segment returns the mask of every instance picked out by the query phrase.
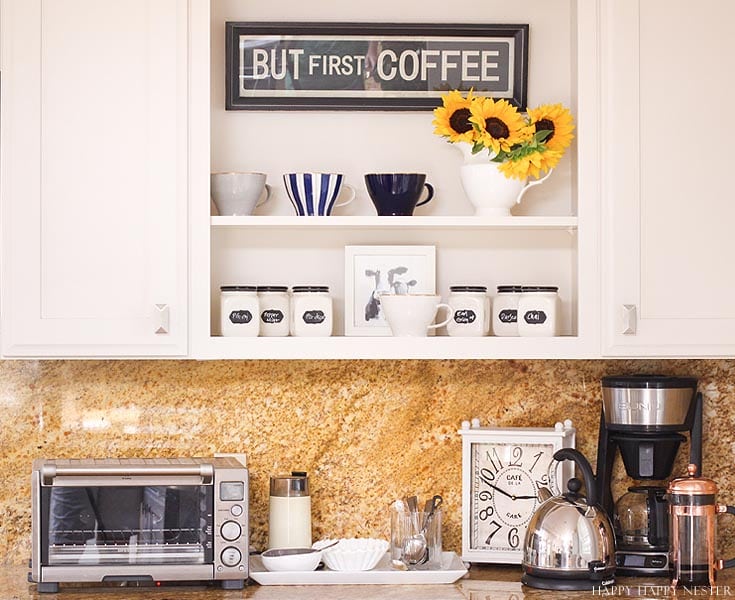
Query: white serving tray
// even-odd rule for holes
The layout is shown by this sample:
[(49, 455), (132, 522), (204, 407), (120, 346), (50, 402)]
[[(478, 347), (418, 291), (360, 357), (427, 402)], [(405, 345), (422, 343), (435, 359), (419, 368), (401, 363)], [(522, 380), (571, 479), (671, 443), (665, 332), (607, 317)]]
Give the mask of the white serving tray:
[(446, 584), (453, 583), (467, 573), (467, 568), (455, 552), (444, 552), (442, 556), (442, 568), (434, 570), (406, 571), (397, 570), (392, 568), (388, 552), (372, 570), (351, 572), (343, 571), (333, 571), (326, 568), (313, 571), (288, 571), (272, 572), (266, 570), (259, 555), (250, 555), (250, 577), (261, 585), (328, 585), (373, 584)]

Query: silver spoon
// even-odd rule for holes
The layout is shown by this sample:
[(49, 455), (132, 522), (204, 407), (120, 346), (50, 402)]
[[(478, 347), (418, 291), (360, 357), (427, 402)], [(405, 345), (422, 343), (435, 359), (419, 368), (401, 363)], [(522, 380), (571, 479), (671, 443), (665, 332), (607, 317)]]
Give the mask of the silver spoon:
[[(437, 509), (443, 504), (443, 497), (437, 494), (427, 501), (424, 510), (424, 519), (421, 531), (421, 534), (425, 535)], [(429, 557), (429, 553), (428, 540), (427, 542), (424, 553), (418, 564), (422, 564), (428, 561)]]
[(337, 540), (329, 544), (320, 548), (277, 548), (264, 551), (261, 555), (267, 557), (275, 557), (307, 554), (321, 552), (329, 548), (336, 546), (341, 540)]
[(404, 540), (402, 548), (402, 560), (408, 565), (416, 565), (422, 560), (426, 552), (427, 546), (427, 540), (418, 523), (418, 502), (416, 496), (412, 496), (405, 499), (409, 509), (410, 525), (411, 535), (407, 536)]

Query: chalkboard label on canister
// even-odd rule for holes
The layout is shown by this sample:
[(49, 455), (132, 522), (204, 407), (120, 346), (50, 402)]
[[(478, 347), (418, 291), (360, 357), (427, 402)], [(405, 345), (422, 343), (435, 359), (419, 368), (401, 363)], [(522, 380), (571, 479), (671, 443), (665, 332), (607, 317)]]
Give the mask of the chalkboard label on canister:
[(267, 323), (279, 323), (284, 320), (284, 315), (281, 310), (273, 309), (264, 310), (261, 314), (261, 318), (262, 322)]
[(321, 310), (310, 310), (303, 313), (302, 320), (307, 324), (319, 324), (324, 322), (326, 318), (325, 313)]
[(233, 310), (229, 316), (229, 320), (234, 324), (245, 324), (250, 323), (253, 317), (252, 313), (248, 310)]
[(545, 312), (541, 310), (532, 310), (525, 312), (524, 317), (523, 316), (525, 322), (530, 325), (544, 324), (547, 320), (547, 316)]
[(500, 322), (505, 323), (517, 323), (517, 309), (506, 309), (502, 310), (498, 313), (498, 318)]
[(469, 324), (474, 323), (477, 317), (475, 312), (470, 309), (461, 309), (455, 311), (453, 318), (457, 324)]

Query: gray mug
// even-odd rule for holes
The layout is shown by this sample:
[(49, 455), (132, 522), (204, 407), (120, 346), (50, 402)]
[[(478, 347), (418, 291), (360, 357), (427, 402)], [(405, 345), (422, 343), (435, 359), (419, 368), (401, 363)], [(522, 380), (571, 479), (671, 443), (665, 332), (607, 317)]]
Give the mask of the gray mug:
[(223, 216), (240, 216), (251, 215), (256, 207), (261, 205), (269, 199), (271, 194), (271, 188), (266, 182), (266, 174), (254, 172), (238, 173), (211, 173), (211, 196), (219, 214)]

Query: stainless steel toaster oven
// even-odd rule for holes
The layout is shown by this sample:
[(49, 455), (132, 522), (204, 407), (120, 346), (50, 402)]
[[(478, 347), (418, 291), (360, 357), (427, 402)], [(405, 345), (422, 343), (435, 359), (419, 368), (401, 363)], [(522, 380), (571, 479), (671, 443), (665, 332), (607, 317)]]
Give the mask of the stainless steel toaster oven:
[(60, 582), (113, 582), (218, 581), (226, 589), (241, 589), (248, 576), (248, 470), (236, 457), (227, 458), (35, 460), (32, 473), (32, 541), (31, 580), (37, 583), (39, 592), (56, 592)]

